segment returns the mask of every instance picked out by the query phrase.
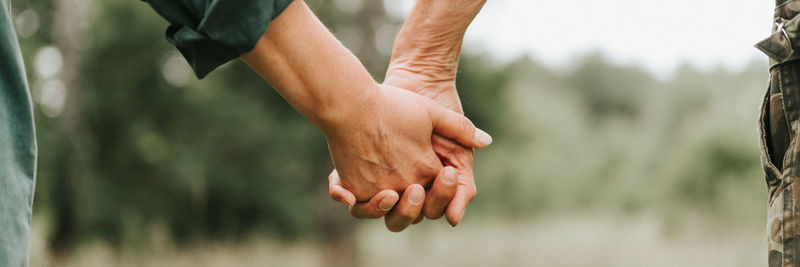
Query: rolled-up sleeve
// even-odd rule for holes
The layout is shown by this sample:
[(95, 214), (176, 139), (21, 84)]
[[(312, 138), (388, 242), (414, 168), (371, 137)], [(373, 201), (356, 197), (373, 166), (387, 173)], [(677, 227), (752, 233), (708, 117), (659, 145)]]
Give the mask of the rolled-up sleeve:
[(198, 78), (202, 78), (219, 66), (252, 50), (259, 39), (266, 31), (271, 20), (275, 19), (293, 0), (144, 0), (171, 24), (166, 31), (167, 40), (177, 48), (190, 64)]

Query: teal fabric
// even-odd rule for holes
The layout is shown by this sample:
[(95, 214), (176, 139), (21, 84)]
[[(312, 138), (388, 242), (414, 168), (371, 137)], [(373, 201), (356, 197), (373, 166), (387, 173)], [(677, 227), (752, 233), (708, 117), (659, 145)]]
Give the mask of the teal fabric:
[(197, 76), (202, 78), (219, 66), (252, 50), (260, 37), (266, 32), (269, 22), (276, 18), (293, 0), (143, 0), (148, 3), (163, 17), (172, 24), (166, 31), (167, 40), (176, 46), (189, 63)]
[[(0, 0), (0, 267), (23, 267), (29, 265), (30, 228), (36, 165), (36, 145), (30, 94), (19, 44), (13, 26), (9, 0)], [(167, 40), (176, 46), (189, 62), (198, 77), (202, 78), (217, 67), (253, 49), (259, 38), (266, 32), (269, 22), (277, 17), (293, 0), (145, 0), (160, 14), (172, 24), (167, 30)]]
[(31, 101), (19, 44), (13, 27), (9, 0), (0, 0), (0, 76), (0, 266), (15, 267), (28, 265), (30, 224), (35, 178), (36, 150)]

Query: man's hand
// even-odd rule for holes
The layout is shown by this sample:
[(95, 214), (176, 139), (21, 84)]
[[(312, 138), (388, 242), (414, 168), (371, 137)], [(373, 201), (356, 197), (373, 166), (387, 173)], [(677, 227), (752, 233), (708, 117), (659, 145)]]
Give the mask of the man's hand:
[[(380, 85), (376, 89), (367, 91), (374, 96), (366, 97), (368, 104), (362, 104), (351, 114), (323, 129), (326, 135), (334, 164), (343, 188), (354, 193), (356, 200), (365, 201), (377, 194), (382, 190), (387, 189), (403, 192), (411, 183), (429, 187), (442, 168), (442, 163), (435, 152), (431, 143), (433, 132), (454, 140), (466, 146), (480, 148), (487, 146), (491, 141), (491, 137), (473, 126), (467, 118), (451, 110), (445, 109), (430, 99), (392, 86)], [(411, 194), (410, 199), (420, 205), (422, 201), (415, 201), (419, 195)]]

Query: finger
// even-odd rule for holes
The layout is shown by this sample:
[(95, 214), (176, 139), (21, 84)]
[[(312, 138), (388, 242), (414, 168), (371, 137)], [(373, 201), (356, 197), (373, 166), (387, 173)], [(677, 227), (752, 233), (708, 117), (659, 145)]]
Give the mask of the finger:
[(356, 198), (354, 194), (348, 190), (347, 190), (341, 185), (340, 178), (337, 171), (334, 169), (328, 177), (329, 181), (329, 193), (332, 199), (339, 202), (343, 203), (351, 207), (356, 204)]
[(353, 217), (364, 219), (373, 219), (382, 217), (392, 209), (400, 198), (397, 192), (393, 190), (383, 190), (375, 195), (367, 202), (361, 203), (357, 203), (350, 208), (350, 212)]
[(457, 191), (457, 173), (455, 168), (448, 166), (442, 169), (437, 177), (434, 181), (432, 188), (428, 191), (423, 207), (422, 212), (424, 216), (430, 219), (437, 219), (444, 215), (446, 208)]
[(433, 122), (434, 132), (454, 140), (465, 146), (475, 148), (482, 148), (487, 146), (492, 143), (492, 137), (482, 130), (476, 128), (470, 120), (462, 115), (451, 110), (437, 106), (431, 109), (431, 114)]
[(450, 139), (440, 136), (442, 135), (434, 134), (431, 139), (432, 143), (432, 147), (435, 153), (445, 165), (454, 167), (458, 170), (469, 170), (471, 171), (474, 160), (474, 152), (472, 148), (467, 148)]
[(423, 215), (419, 215), (417, 218), (412, 224), (416, 225), (417, 224), (421, 222), (422, 222), (425, 217)]
[(449, 204), (447, 208), (446, 215), (447, 221), (454, 227), (459, 224), (463, 217), (465, 213), (467, 207), (476, 195), (476, 188), (473, 186), (472, 188), (468, 187), (459, 187), (455, 195)]
[(398, 232), (402, 231), (406, 228), (419, 217), (425, 197), (425, 192), (423, 186), (416, 184), (411, 184), (405, 191), (401, 199), (393, 210), (385, 218), (386, 228), (393, 232)]

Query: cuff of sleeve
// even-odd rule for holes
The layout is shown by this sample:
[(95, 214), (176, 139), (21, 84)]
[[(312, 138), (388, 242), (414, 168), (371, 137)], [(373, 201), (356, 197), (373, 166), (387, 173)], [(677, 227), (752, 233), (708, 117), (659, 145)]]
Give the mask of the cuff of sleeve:
[(195, 28), (188, 25), (178, 25), (174, 24), (168, 28), (166, 34), (167, 40), (174, 45), (188, 61), (198, 78), (202, 79), (218, 67), (252, 50), (260, 38), (267, 30), (269, 23), (275, 19), (293, 0), (277, 0), (271, 1), (255, 0), (249, 1), (219, 0), (217, 1), (209, 1), (203, 16)]

